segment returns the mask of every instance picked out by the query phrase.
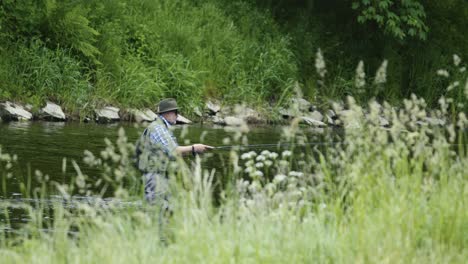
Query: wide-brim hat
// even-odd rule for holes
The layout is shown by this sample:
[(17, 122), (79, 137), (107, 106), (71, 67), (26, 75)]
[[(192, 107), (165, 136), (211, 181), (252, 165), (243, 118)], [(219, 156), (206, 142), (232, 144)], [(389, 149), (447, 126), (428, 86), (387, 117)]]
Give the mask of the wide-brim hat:
[(167, 98), (160, 101), (157, 108), (157, 113), (160, 114), (172, 111), (177, 111), (178, 109), (177, 103), (175, 99), (171, 98)]

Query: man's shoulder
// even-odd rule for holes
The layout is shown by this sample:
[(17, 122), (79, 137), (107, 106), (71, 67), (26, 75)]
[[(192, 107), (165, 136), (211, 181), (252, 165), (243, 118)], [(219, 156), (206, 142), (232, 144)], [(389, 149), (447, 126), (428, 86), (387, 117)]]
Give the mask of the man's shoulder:
[(166, 128), (166, 127), (163, 120), (161, 118), (157, 118), (152, 122), (150, 123), (148, 127), (149, 129), (153, 129), (163, 127), (161, 128)]
[(161, 119), (161, 121), (155, 120), (147, 128), (150, 135), (152, 134), (153, 136), (155, 135), (162, 136), (168, 134), (170, 134), (170, 130), (167, 127)]

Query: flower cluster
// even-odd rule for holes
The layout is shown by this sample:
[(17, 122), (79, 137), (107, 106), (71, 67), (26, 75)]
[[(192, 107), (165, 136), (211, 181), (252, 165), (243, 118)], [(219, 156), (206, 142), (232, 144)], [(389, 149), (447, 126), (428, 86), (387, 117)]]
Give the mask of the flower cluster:
[(280, 153), (264, 150), (259, 153), (252, 151), (244, 153), (242, 155), (244, 177), (237, 181), (237, 190), (240, 195), (240, 202), (243, 207), (250, 209), (257, 209), (261, 207), (271, 208), (285, 206), (296, 209), (310, 203), (311, 194), (315, 192), (316, 187), (311, 180), (313, 178), (311, 173), (307, 173), (293, 169), (292, 160), (294, 156), (291, 150), (286, 150)]

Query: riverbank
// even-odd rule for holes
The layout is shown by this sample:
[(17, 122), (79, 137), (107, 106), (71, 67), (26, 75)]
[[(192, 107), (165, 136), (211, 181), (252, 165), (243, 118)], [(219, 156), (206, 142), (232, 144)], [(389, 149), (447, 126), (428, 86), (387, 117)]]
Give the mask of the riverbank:
[[(343, 103), (333, 103), (329, 109), (319, 109), (310, 102), (299, 97), (290, 99), (288, 108), (276, 107), (263, 108), (259, 111), (244, 105), (229, 106), (223, 105), (216, 101), (207, 101), (202, 109), (195, 107), (191, 112), (187, 112), (191, 120), (180, 114), (177, 119), (177, 124), (208, 123), (225, 126), (232, 126), (237, 127), (250, 124), (288, 125), (292, 122), (300, 123), (304, 125), (317, 128), (349, 126), (353, 127), (360, 126), (359, 122), (350, 119), (355, 114)], [(38, 110), (19, 104), (7, 101), (0, 103), (0, 122), (42, 120), (59, 122), (72, 121), (104, 123), (127, 122), (134, 122), (139, 123), (152, 122), (158, 115), (150, 109), (121, 109), (111, 106), (96, 109), (90, 114), (79, 116), (72, 114), (65, 114), (60, 106), (51, 102), (47, 102), (46, 106)], [(428, 115), (418, 117), (415, 121), (417, 125), (445, 126), (450, 124), (451, 117), (449, 111), (431, 110)], [(369, 113), (371, 107), (383, 108), (378, 102), (374, 101), (361, 113), (370, 121), (387, 128), (391, 126), (389, 113), (380, 112), (377, 119), (373, 121)], [(393, 107), (394, 114), (403, 110)], [(355, 101), (351, 98), (350, 104)]]
[[(254, 150), (244, 151), (233, 148), (219, 170), (206, 169), (202, 165), (208, 156), (198, 156), (190, 164), (180, 159), (176, 161), (177, 171), (170, 175), (174, 212), (165, 229), (161, 230), (160, 213), (156, 207), (137, 204), (132, 208), (93, 203), (91, 199), (76, 203), (70, 196), (74, 193), (98, 196), (111, 185), (114, 198), (126, 201), (142, 198), (142, 189), (133, 187), (135, 182), (141, 184), (141, 176), (129, 162), (133, 146), (122, 128), (116, 141), (106, 140), (105, 149), (85, 152), (84, 162), (101, 172), (91, 177), (74, 167), (76, 176), (59, 184), (37, 171), (34, 176), (39, 184), (24, 194), (46, 199), (49, 192), (60, 195), (50, 207), (34, 206), (7, 201), (0, 202), (0, 211), (8, 216), (12, 208), (23, 208), (32, 221), (16, 230), (14, 236), (0, 232), (0, 255), (4, 263), (32, 262), (45, 263), (84, 262), (95, 261), (104, 263), (187, 262), (318, 263), (380, 262), (403, 263), (464, 263), (468, 256), (465, 231), (468, 220), (468, 199), (466, 171), (468, 164), (467, 145), (456, 136), (468, 127), (468, 121), (462, 112), (455, 125), (442, 129), (417, 125), (416, 121), (429, 113), (423, 100), (415, 98), (405, 104), (406, 108), (396, 115), (388, 104), (381, 109), (374, 104), (369, 113), (373, 121), (377, 121), (380, 112), (388, 113), (392, 125), (386, 130), (367, 119), (359, 106), (350, 102), (353, 120), (362, 126), (345, 126), (343, 142), (320, 150), (313, 146), (297, 151)], [(281, 131), (280, 139), (299, 144), (310, 138), (294, 123)], [(0, 176), (10, 173), (22, 180), (15, 170), (22, 165), (8, 153), (0, 152)], [(250, 140), (249, 131), (238, 129), (226, 134), (226, 141), (235, 142)], [(216, 193), (221, 198), (216, 205), (212, 199)], [(324, 142), (331, 142), (331, 135), (325, 134)], [(71, 211), (65, 201), (73, 202), (74, 207)], [(9, 223), (3, 222), (0, 227), (10, 228)], [(44, 219), (52, 210), (53, 218)], [(225, 186), (218, 183), (219, 179), (225, 180)]]

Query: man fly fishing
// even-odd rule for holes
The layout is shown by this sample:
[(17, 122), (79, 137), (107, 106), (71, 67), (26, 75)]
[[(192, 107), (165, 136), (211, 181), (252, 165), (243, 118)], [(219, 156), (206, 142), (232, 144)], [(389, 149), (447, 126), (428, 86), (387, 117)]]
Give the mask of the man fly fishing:
[(175, 99), (169, 98), (159, 102), (157, 111), (158, 117), (145, 129), (137, 143), (136, 148), (136, 152), (138, 169), (142, 171), (145, 183), (144, 191), (146, 200), (151, 203), (156, 203), (160, 204), (162, 211), (171, 211), (169, 200), (168, 171), (170, 161), (176, 160), (176, 156), (181, 155), (202, 153), (214, 147), (202, 144), (196, 144), (185, 146), (179, 146), (175, 137), (170, 129), (172, 125), (176, 124), (178, 113), (178, 107)]

